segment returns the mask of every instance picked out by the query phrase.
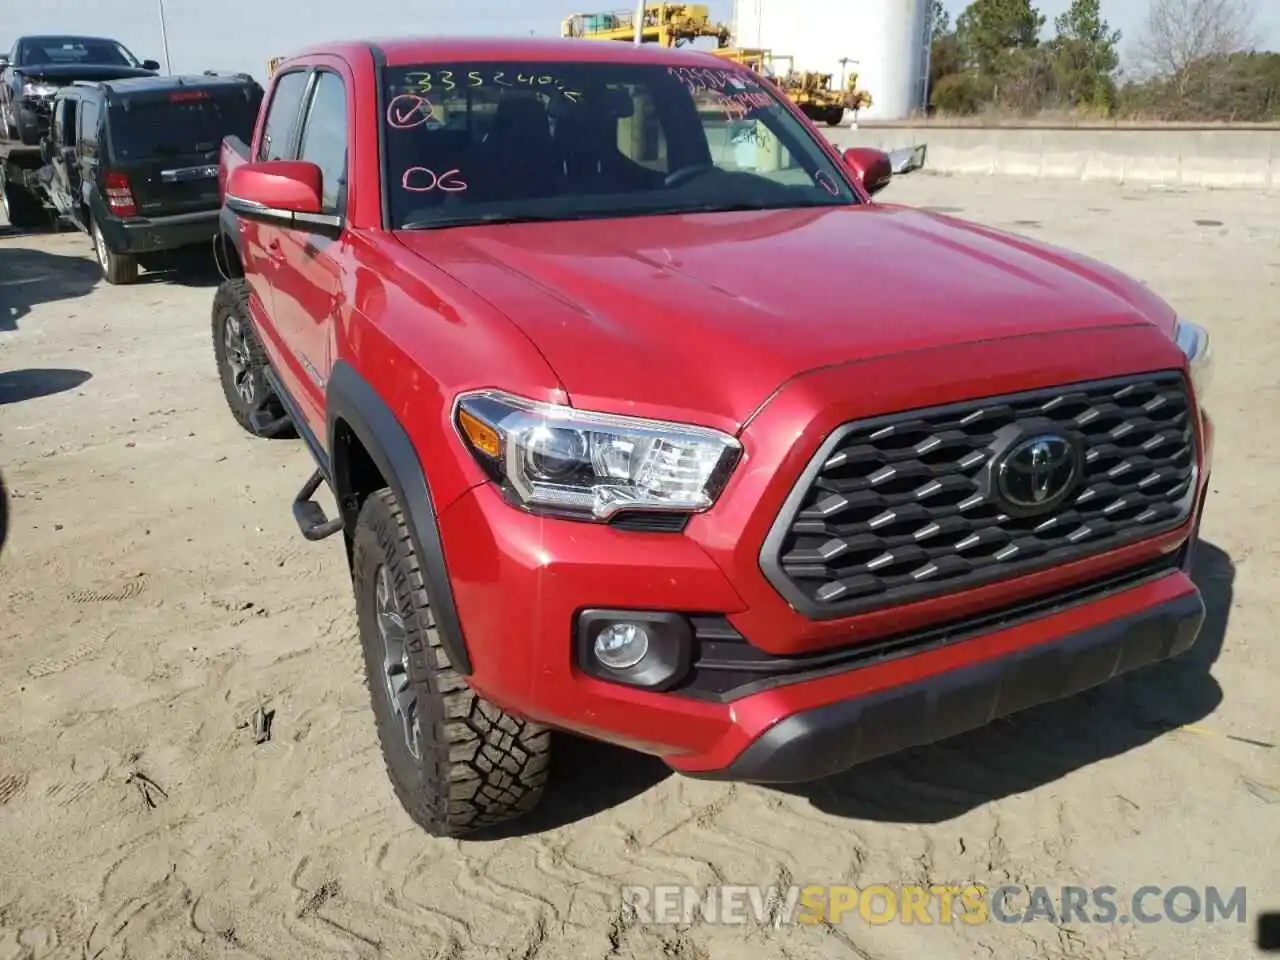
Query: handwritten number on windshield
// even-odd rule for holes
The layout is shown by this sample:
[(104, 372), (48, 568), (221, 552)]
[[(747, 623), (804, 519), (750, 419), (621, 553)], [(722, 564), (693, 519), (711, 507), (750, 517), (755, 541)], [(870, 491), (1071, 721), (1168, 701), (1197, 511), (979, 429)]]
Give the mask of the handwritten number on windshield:
[(424, 98), (415, 94), (402, 94), (393, 98), (388, 105), (386, 119), (389, 126), (398, 129), (412, 129), (426, 123), (435, 118), (435, 110), (433, 104)]
[(829, 193), (833, 196), (839, 196), (839, 188), (829, 174), (824, 171), (818, 171), (815, 175), (815, 180)]
[[(496, 71), (486, 80), (482, 72), (471, 70), (466, 73), (467, 87), (478, 88), (489, 84), (512, 88), (517, 86), (552, 87), (572, 102), (578, 103), (582, 95), (580, 91), (568, 89), (563, 81), (551, 75), (528, 74), (521, 72), (516, 72), (514, 81), (510, 78), (509, 71)], [(413, 71), (406, 74), (406, 80), (423, 92), (440, 90), (451, 91), (459, 85), (454, 81), (454, 70), (440, 70), (435, 72)]]
[(446, 192), (460, 192), (468, 189), (468, 185), (460, 179), (458, 169), (449, 170), (437, 175), (433, 170), (418, 165), (405, 170), (402, 176), (402, 186), (406, 191), (424, 193), (437, 189)]

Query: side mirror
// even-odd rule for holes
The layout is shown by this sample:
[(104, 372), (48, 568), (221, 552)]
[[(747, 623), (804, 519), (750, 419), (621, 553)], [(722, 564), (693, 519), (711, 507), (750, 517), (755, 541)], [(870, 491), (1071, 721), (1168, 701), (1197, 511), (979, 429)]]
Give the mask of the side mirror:
[(338, 228), (342, 222), (340, 217), (322, 214), (322, 172), (318, 165), (305, 161), (271, 160), (243, 164), (232, 171), (227, 181), (225, 201), (227, 208), (239, 216), (249, 219), (305, 229)]
[(10, 62), (7, 55), (0, 54), (0, 71), (8, 67)]
[(143, 61), (141, 65), (143, 70), (154, 71), (158, 71), (162, 68), (158, 61), (151, 59)]
[(856, 147), (845, 150), (842, 156), (845, 164), (863, 188), (869, 195), (873, 195), (888, 185), (893, 176), (892, 162), (888, 154), (875, 148)]

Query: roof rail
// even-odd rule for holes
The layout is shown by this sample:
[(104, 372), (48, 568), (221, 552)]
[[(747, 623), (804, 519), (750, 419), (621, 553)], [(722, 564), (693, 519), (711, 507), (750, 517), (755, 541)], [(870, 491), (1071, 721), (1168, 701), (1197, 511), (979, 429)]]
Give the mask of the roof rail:
[(247, 72), (239, 71), (220, 71), (209, 69), (203, 71), (203, 76), (218, 77), (223, 76), (252, 81), (254, 80), (253, 76)]

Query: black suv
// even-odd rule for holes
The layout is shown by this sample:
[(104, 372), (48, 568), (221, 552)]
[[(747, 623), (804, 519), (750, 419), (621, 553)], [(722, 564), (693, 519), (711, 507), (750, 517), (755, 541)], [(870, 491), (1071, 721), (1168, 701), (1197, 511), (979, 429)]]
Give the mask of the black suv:
[(50, 135), (42, 144), (48, 194), (58, 211), (90, 235), (106, 280), (115, 285), (137, 279), (140, 256), (210, 242), (218, 231), (219, 206), (218, 162), (221, 140), (229, 134), (250, 140), (264, 91), (249, 74), (206, 74), (197, 76), (155, 77), (99, 82), (76, 82), (55, 95)]
[(0, 138), (35, 146), (47, 132), (49, 123), (49, 108), (57, 89), (78, 80), (105, 80), (136, 76), (155, 76), (160, 64), (153, 60), (140, 61), (122, 44), (111, 38), (70, 35), (19, 37), (7, 56), (0, 54)]

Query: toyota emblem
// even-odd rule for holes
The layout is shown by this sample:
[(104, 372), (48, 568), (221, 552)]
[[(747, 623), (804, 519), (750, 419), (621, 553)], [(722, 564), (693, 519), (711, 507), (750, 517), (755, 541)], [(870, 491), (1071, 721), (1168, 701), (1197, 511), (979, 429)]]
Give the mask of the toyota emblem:
[(1042, 434), (1027, 438), (1013, 445), (999, 463), (996, 472), (996, 486), (999, 498), (1018, 513), (1037, 513), (1049, 510), (1063, 501), (1074, 489), (1080, 469), (1080, 459), (1076, 443), (1062, 434)]

